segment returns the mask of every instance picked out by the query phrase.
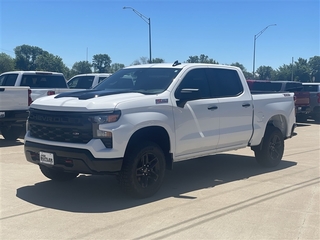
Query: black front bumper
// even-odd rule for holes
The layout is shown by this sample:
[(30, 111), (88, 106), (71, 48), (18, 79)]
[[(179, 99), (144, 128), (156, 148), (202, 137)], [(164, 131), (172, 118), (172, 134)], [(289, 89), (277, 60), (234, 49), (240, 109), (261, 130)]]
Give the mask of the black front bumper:
[(121, 158), (112, 159), (106, 158), (95, 158), (91, 153), (91, 152), (85, 149), (72, 148), (68, 147), (60, 147), (42, 144), (26, 141), (24, 147), (25, 155), (28, 161), (32, 163), (40, 164), (39, 154), (40, 150), (42, 152), (52, 153), (54, 157), (54, 165), (44, 164), (48, 167), (59, 169), (68, 172), (72, 172), (88, 174), (111, 174), (120, 171), (122, 166), (123, 159)]

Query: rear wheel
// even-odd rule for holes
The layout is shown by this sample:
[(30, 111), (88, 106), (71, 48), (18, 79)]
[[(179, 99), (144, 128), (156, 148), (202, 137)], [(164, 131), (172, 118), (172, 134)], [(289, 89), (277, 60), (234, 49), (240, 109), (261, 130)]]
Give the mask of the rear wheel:
[(281, 132), (278, 128), (272, 127), (268, 127), (267, 129), (261, 145), (254, 148), (255, 157), (258, 163), (263, 166), (266, 167), (273, 167), (277, 166), (280, 162), (282, 158), (284, 151), (284, 140), (283, 136)]
[(143, 198), (150, 197), (158, 191), (162, 184), (165, 172), (165, 156), (160, 146), (153, 142), (147, 141), (136, 145), (129, 150), (124, 159), (123, 165), (120, 174), (119, 179), (121, 187), (128, 195), (139, 198)]
[(50, 168), (47, 167), (42, 165), (39, 165), (40, 169), (43, 174), (43, 175), (52, 180), (57, 181), (68, 181), (72, 180), (78, 176), (78, 173), (73, 173), (65, 172)]

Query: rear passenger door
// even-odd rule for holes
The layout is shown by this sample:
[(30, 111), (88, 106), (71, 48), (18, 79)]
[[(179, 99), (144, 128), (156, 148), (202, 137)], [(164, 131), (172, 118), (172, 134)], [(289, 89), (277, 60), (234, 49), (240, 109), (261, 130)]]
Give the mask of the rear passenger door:
[(217, 148), (220, 150), (231, 148), (238, 146), (241, 147), (247, 146), (248, 140), (250, 139), (252, 132), (252, 119), (253, 109), (251, 95), (252, 94), (244, 93), (244, 89), (238, 73), (235, 69), (230, 69), (208, 68), (207, 73), (208, 80), (212, 97), (218, 101), (218, 106), (220, 121), (220, 136)]

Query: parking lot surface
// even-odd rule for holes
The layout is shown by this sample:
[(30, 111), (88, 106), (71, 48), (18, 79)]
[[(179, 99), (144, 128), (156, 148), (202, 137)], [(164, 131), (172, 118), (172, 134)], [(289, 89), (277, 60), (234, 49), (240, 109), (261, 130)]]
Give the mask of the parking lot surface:
[(320, 239), (320, 125), (312, 122), (298, 125), (296, 131), (298, 135), (291, 139), (285, 141), (285, 153), (280, 166), (271, 169), (261, 168), (256, 162), (249, 148), (208, 157), (175, 163), (173, 171), (167, 171), (164, 184), (155, 196), (144, 200), (131, 199), (122, 193), (114, 176), (94, 176), (82, 175), (73, 181), (65, 183), (54, 183), (43, 176), (37, 166), (26, 161), (23, 152), (23, 140), (12, 142), (6, 141), (0, 135), (0, 205), (0, 239), (162, 239), (244, 239), (248, 240), (273, 239)]

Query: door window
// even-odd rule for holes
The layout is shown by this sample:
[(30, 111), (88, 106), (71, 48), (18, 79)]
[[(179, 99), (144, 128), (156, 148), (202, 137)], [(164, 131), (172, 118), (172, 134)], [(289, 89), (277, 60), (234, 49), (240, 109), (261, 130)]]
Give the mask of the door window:
[(243, 91), (243, 87), (237, 71), (233, 70), (226, 69), (208, 68), (207, 71), (208, 78), (212, 97), (218, 98), (227, 97), (232, 97), (240, 95)]
[(187, 73), (187, 74), (182, 81), (177, 89), (175, 93), (175, 96), (178, 100), (180, 97), (180, 93), (182, 89), (198, 89), (199, 91), (200, 98), (204, 99), (206, 98), (210, 98), (210, 94), (208, 82), (206, 77), (205, 70), (203, 69), (194, 69)]

